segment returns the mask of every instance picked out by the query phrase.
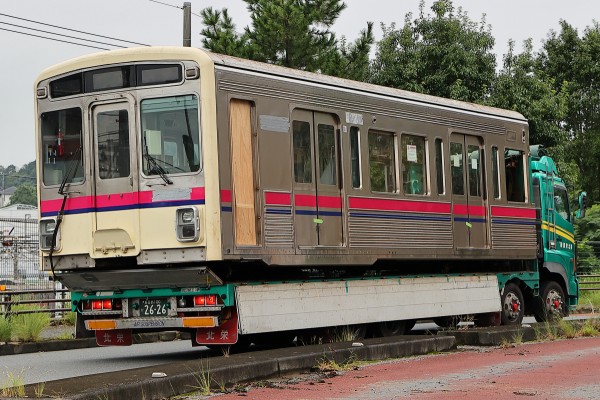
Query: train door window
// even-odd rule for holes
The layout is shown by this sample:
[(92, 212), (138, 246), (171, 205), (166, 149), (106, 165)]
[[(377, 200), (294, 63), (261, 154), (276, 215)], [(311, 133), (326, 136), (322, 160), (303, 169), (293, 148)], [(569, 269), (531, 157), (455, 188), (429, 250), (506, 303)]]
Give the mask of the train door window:
[(130, 176), (130, 155), (129, 132), (129, 119), (127, 110), (109, 110), (111, 111), (99, 112), (96, 116), (96, 128), (98, 152), (98, 173), (100, 179), (112, 179), (126, 177)]
[(396, 165), (394, 139), (394, 135), (389, 133), (370, 131), (368, 136), (369, 150), (369, 158), (370, 180), (371, 190), (375, 192), (387, 192), (391, 193), (396, 192)]
[(361, 188), (361, 174), (360, 151), (360, 141), (359, 136), (360, 132), (358, 127), (350, 127), (350, 149), (351, 165), (352, 187), (355, 188)]
[(335, 131), (333, 125), (319, 124), (318, 123), (317, 128), (319, 160), (319, 181), (321, 184), (332, 185), (337, 185), (336, 159), (337, 161), (336, 152), (336, 146)]
[(567, 190), (563, 187), (556, 186), (554, 189), (554, 207), (557, 214), (561, 216), (565, 220), (570, 222), (570, 211)]
[(311, 138), (310, 123), (303, 121), (293, 121), (292, 125), (293, 131), (293, 145), (294, 167), (294, 172), (295, 182), (300, 183), (312, 183), (312, 166), (311, 143)]
[(459, 143), (451, 142), (450, 145), (451, 177), (452, 179), (452, 193), (456, 195), (465, 195), (464, 184), (463, 156), (463, 144)]
[(493, 191), (495, 200), (500, 198), (499, 181), (499, 171), (498, 148), (494, 146), (492, 149), (492, 173)]
[(443, 147), (443, 141), (438, 137), (435, 141), (435, 150), (436, 154), (435, 155), (436, 175), (437, 193), (441, 195), (445, 194), (445, 181), (444, 170)]
[(505, 152), (505, 164), (506, 186), (507, 197), (508, 201), (521, 202), (525, 202), (525, 181), (524, 176), (525, 172), (523, 152), (518, 150), (506, 149)]
[(169, 174), (173, 174), (195, 172), (200, 170), (200, 163), (199, 104), (197, 97), (192, 95), (142, 100), (141, 106), (142, 147), (143, 163), (143, 174), (148, 175), (158, 175), (160, 169)]
[(468, 164), (467, 169), (468, 173), (469, 185), (469, 196), (482, 196), (481, 180), (482, 160), (482, 153), (479, 146), (471, 145), (467, 145)]
[(422, 137), (410, 135), (402, 135), (401, 141), (402, 157), (402, 178), (404, 194), (416, 194), (421, 195), (427, 193), (427, 175), (426, 150), (426, 140)]
[(40, 117), (40, 121), (42, 141), (41, 146), (43, 153), (42, 176), (43, 182), (46, 186), (59, 185), (62, 181), (66, 173), (71, 169), (72, 163), (77, 162), (78, 164), (71, 176), (66, 183), (71, 183), (82, 182), (84, 170), (82, 162), (82, 111), (79, 107), (42, 113)]

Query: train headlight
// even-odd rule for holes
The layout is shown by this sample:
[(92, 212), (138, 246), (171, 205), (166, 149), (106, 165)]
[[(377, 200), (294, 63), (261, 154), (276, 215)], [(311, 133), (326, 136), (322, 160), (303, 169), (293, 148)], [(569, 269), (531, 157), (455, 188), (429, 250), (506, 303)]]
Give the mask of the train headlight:
[[(41, 250), (45, 251), (49, 251), (52, 245), (52, 240), (56, 226), (56, 219), (54, 218), (40, 220), (40, 246)], [(56, 239), (55, 249), (60, 248), (60, 230), (57, 234)]]
[(198, 240), (200, 231), (199, 226), (199, 214), (196, 207), (183, 207), (176, 210), (176, 230), (177, 240), (181, 242), (192, 242)]

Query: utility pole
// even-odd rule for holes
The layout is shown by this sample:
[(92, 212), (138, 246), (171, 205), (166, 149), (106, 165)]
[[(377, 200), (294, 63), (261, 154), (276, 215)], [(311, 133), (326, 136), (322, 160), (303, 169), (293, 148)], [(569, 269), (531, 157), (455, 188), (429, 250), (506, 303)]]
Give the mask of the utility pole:
[(183, 47), (191, 47), (191, 2), (184, 2), (183, 9)]

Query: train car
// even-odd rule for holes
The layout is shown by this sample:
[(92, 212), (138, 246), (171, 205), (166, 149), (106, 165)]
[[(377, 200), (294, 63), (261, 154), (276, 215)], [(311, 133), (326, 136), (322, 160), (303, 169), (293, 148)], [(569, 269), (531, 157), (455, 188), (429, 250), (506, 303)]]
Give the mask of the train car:
[[(557, 249), (540, 235), (543, 229), (556, 231), (556, 223), (542, 223), (542, 209), (554, 214), (553, 206), (535, 203), (529, 159), (527, 119), (515, 112), (403, 91), (214, 54), (199, 49), (158, 47), (112, 51), (81, 57), (44, 70), (35, 84), (42, 266), (72, 290), (73, 304), (87, 328), (115, 343), (116, 335), (136, 329), (185, 329), (197, 332), (196, 343), (227, 323), (226, 337), (332, 326), (378, 324), (380, 332), (397, 332), (406, 320), (501, 312), (503, 323), (519, 323), (529, 307), (542, 317), (551, 309), (564, 313), (577, 302), (574, 256), (547, 264), (540, 248)], [(552, 308), (539, 297), (541, 274), (563, 288)], [(571, 218), (560, 229), (574, 243)]]

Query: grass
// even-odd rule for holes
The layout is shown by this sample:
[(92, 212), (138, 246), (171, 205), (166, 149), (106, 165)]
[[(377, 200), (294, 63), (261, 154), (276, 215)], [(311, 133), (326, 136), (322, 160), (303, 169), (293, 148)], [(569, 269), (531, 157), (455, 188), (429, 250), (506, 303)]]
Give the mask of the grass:
[(197, 383), (193, 388), (198, 395), (207, 396), (211, 394), (211, 390), (212, 378), (209, 363), (207, 360), (206, 367), (203, 363), (200, 359), (198, 371), (193, 371), (193, 375)]
[(67, 326), (75, 326), (76, 318), (76, 313), (74, 312), (65, 312), (61, 320), (61, 324)]
[(349, 342), (362, 339), (363, 335), (360, 328), (351, 326), (342, 326), (334, 329), (332, 340), (334, 342)]
[(3, 317), (0, 316), (0, 342), (7, 342), (11, 340), (12, 334), (12, 326), (11, 322), (9, 318)]
[(600, 291), (585, 290), (587, 291), (581, 291), (581, 295), (579, 301), (580, 307), (587, 307), (585, 306), (591, 307), (592, 313), (597, 312), (600, 308)]
[(353, 370), (364, 364), (366, 362), (359, 361), (354, 353), (346, 360), (340, 363), (325, 356), (322, 357), (313, 369), (319, 372), (341, 372)]
[[(34, 312), (36, 313), (19, 314), (11, 317), (12, 333), (16, 339), (24, 341), (38, 341), (43, 330), (50, 326), (51, 321), (50, 314), (43, 312)], [(43, 308), (36, 304), (19, 304), (12, 307), (12, 311), (17, 312), (27, 310), (42, 310)]]
[(8, 379), (7, 382), (2, 385), (0, 389), (0, 395), (3, 398), (20, 398), (25, 397), (25, 389), (24, 380), (21, 374), (18, 375), (11, 372), (9, 372), (7, 376)]

